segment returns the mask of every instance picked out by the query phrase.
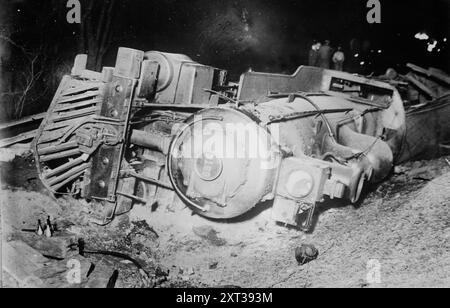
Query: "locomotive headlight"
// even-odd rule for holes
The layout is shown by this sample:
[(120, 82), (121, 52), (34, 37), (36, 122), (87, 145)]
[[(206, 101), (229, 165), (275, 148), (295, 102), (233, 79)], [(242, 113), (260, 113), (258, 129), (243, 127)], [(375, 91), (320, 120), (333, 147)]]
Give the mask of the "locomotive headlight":
[(290, 196), (297, 198), (303, 198), (309, 195), (312, 191), (314, 187), (314, 180), (312, 176), (308, 172), (301, 170), (297, 170), (290, 174), (286, 183), (286, 189)]

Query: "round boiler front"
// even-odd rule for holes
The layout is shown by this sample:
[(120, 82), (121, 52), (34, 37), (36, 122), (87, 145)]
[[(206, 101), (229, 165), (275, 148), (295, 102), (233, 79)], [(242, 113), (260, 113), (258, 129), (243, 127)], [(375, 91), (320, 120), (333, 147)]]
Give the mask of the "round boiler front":
[(178, 194), (193, 210), (203, 216), (215, 219), (228, 219), (237, 217), (247, 212), (261, 202), (265, 200), (272, 199), (276, 175), (280, 160), (278, 148), (269, 132), (260, 126), (251, 118), (238, 110), (227, 108), (211, 108), (200, 112), (188, 119), (185, 126), (173, 140), (168, 157), (168, 170), (170, 179)]

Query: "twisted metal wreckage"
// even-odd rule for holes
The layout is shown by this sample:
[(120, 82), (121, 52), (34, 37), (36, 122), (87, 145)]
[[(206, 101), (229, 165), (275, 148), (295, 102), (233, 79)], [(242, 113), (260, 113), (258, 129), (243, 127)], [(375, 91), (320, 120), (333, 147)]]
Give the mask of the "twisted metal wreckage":
[(227, 82), (227, 71), (196, 63), (183, 55), (120, 48), (115, 67), (105, 67), (101, 73), (86, 70), (87, 55), (78, 55), (70, 76), (64, 77), (33, 142), (36, 164), (43, 184), (54, 194), (69, 194), (100, 203), (105, 224), (116, 215), (128, 212), (135, 203), (169, 205), (182, 201), (198, 214), (211, 219), (225, 220), (241, 216), (263, 202), (273, 202), (273, 218), (278, 222), (308, 230), (316, 207), (327, 198), (347, 199), (354, 203), (359, 201), (364, 184), (379, 182), (389, 174), (394, 164), (426, 154), (436, 154), (444, 140), (450, 140), (450, 125), (443, 114), (449, 111), (447, 95), (432, 103), (415, 106), (411, 114), (417, 114), (416, 121), (427, 121), (438, 127), (439, 135), (427, 124), (414, 132), (407, 128), (404, 102), (397, 88), (387, 83), (342, 72), (302, 66), (292, 75), (249, 72), (242, 75), (238, 83)]

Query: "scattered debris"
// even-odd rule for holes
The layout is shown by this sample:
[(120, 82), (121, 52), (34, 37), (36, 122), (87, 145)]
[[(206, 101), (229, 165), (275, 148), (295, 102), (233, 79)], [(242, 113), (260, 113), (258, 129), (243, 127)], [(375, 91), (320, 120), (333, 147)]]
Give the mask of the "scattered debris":
[[(29, 141), (35, 137), (37, 132), (37, 128), (46, 115), (45, 113), (38, 114), (23, 118), (19, 120), (7, 123), (0, 124), (0, 148), (9, 147), (27, 141)], [(28, 144), (28, 149), (30, 149), (30, 144)]]
[[(16, 256), (26, 256), (26, 260), (12, 257), (4, 260), (17, 261), (14, 265), (4, 263), (4, 286), (86, 287), (105, 288), (117, 270), (118, 274), (115, 287), (204, 287), (208, 286), (229, 287), (236, 285), (248, 287), (296, 287), (361, 286), (366, 276), (366, 261), (372, 258), (383, 258), (383, 286), (435, 286), (448, 284), (448, 277), (439, 275), (447, 263), (448, 235), (441, 232), (448, 221), (448, 175), (438, 178), (450, 170), (448, 157), (430, 161), (409, 162), (396, 170), (405, 174), (395, 174), (377, 190), (369, 191), (361, 207), (356, 210), (351, 207), (325, 209), (317, 228), (313, 234), (299, 238), (294, 231), (277, 232), (281, 229), (268, 223), (265, 235), (257, 230), (260, 223), (251, 232), (250, 225), (233, 224), (235, 233), (231, 236), (226, 226), (210, 222), (211, 227), (200, 228), (193, 232), (192, 225), (203, 225), (194, 215), (191, 226), (180, 225), (167, 228), (163, 218), (170, 218), (171, 213), (163, 214), (163, 210), (149, 214), (150, 219), (138, 223), (126, 222), (123, 226), (116, 224), (106, 227), (91, 226), (79, 219), (79, 208), (73, 207), (73, 202), (85, 203), (67, 198), (61, 198), (58, 203), (46, 194), (16, 190), (8, 190), (4, 198), (6, 226), (12, 221), (14, 234), (2, 243), (12, 246), (19, 245), (27, 247), (15, 252)], [(29, 245), (20, 238), (31, 238), (30, 243), (37, 239), (54, 243), (61, 241), (59, 230), (50, 240), (33, 232), (22, 234), (21, 226), (36, 230), (36, 217), (47, 217), (47, 212), (64, 232), (75, 231), (70, 237), (75, 240), (83, 236), (90, 246), (100, 250), (119, 251), (135, 257), (149, 273), (149, 279), (146, 283), (131, 261), (122, 262), (117, 258), (99, 255), (80, 256), (77, 251), (67, 252), (64, 260), (45, 258), (42, 253)], [(305, 242), (334, 243), (320, 250), (320, 260), (298, 267), (289, 252), (295, 249), (299, 240)], [(67, 282), (68, 260), (78, 260), (81, 265), (81, 284), (71, 284)], [(202, 244), (197, 238), (212, 231), (230, 244), (217, 248)], [(410, 172), (429, 166), (422, 176), (435, 180), (431, 182), (411, 181)], [(137, 254), (145, 237), (155, 241), (151, 249), (147, 247)], [(266, 221), (264, 212), (256, 218), (261, 224)], [(422, 262), (431, 258), (436, 259), (435, 263)], [(150, 229), (158, 230), (158, 240)], [(216, 270), (208, 268), (218, 261)], [(154, 254), (152, 248), (160, 244)], [(23, 278), (20, 282), (14, 277)], [(185, 271), (179, 271), (182, 265)]]
[(418, 175), (422, 175), (428, 172), (429, 168), (429, 167), (424, 166), (426, 167), (417, 168), (412, 170), (408, 173), (409, 176), (414, 178), (415, 177), (420, 176)]
[(209, 264), (209, 269), (217, 269), (217, 267), (219, 263), (218, 261), (214, 261)]
[(34, 130), (29, 132), (23, 133), (13, 137), (0, 140), (0, 148), (6, 147), (32, 139), (36, 136), (37, 130)]
[(394, 169), (394, 174), (399, 175), (403, 174), (408, 171), (408, 170), (409, 169), (404, 166), (395, 166)]
[(211, 244), (215, 246), (223, 246), (227, 243), (225, 239), (221, 238), (218, 237), (218, 232), (215, 230), (210, 226), (201, 226), (199, 227), (193, 227), (193, 230), (194, 234), (195, 234), (201, 238), (206, 240)]
[(309, 244), (302, 244), (301, 246), (296, 248), (295, 253), (295, 257), (297, 261), (300, 265), (304, 265), (318, 258), (319, 253), (318, 249), (314, 246)]
[(16, 156), (12, 161), (8, 162), (4, 162), (0, 163), (0, 176), (2, 180), (1, 183), (3, 189), (8, 188), (15, 188), (19, 187), (23, 188), (28, 191), (43, 191), (44, 187), (39, 179), (35, 166), (34, 158), (30, 155), (25, 155), (23, 156)]
[(38, 220), (38, 226), (36, 232), (37, 235), (42, 236), (44, 233), (41, 222), (41, 220)]
[(116, 284), (119, 274), (119, 271), (117, 270), (115, 270), (113, 274), (110, 278), (109, 280), (106, 288), (114, 288)]
[(17, 157), (31, 155), (31, 145), (30, 143), (24, 144), (20, 143), (6, 148), (0, 148), (0, 162), (4, 163), (12, 161)]
[(67, 233), (61, 233), (56, 236), (52, 237), (43, 236), (39, 236), (33, 233), (27, 234), (17, 234), (12, 234), (12, 239), (21, 241), (38, 251), (43, 255), (50, 258), (55, 259), (62, 259), (66, 258), (67, 254), (67, 247), (71, 244), (76, 240), (75, 236)]
[(188, 268), (187, 273), (187, 275), (191, 276), (195, 274), (195, 271), (193, 267), (189, 267), (191, 268)]
[(52, 231), (51, 229), (47, 224), (44, 231), (44, 235), (48, 238), (51, 238), (52, 236)]
[(137, 267), (143, 283), (145, 287), (150, 288), (155, 287), (157, 283), (161, 284), (160, 283), (166, 280), (166, 275), (160, 271), (158, 271), (159, 277), (150, 277), (149, 273), (145, 271), (143, 266), (140, 262), (135, 259), (124, 253), (112, 251), (86, 249), (86, 245), (84, 239), (78, 239), (78, 243), (70, 245), (70, 248), (73, 249), (77, 248), (80, 255), (85, 257), (85, 254), (109, 256), (126, 260), (130, 262)]
[(4, 242), (2, 249), (2, 260), (4, 261), (2, 265), (3, 277), (3, 286), (26, 288), (44, 287), (44, 283), (34, 272), (43, 267), (48, 260), (41, 255), (40, 253), (24, 243), (20, 241), (11, 241), (9, 242)]
[(154, 235), (156, 239), (159, 238), (159, 234), (150, 226), (149, 225), (145, 220), (140, 220), (142, 221), (134, 221), (132, 222), (133, 226), (133, 228), (130, 233), (131, 234), (135, 235), (138, 234), (143, 234), (149, 232)]

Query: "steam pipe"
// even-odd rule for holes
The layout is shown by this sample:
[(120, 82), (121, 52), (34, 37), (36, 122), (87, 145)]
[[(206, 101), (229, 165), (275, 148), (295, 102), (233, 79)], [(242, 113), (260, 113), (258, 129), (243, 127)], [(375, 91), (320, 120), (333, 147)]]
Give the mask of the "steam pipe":
[(156, 150), (164, 154), (168, 154), (171, 141), (172, 137), (169, 135), (154, 131), (149, 131), (133, 130), (131, 134), (130, 141), (133, 144), (144, 147), (150, 149)]

